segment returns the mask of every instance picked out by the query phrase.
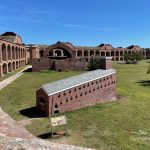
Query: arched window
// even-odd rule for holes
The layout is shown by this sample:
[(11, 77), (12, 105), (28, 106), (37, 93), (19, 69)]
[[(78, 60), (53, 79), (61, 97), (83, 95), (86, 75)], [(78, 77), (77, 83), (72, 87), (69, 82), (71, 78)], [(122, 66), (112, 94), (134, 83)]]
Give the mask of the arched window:
[(88, 51), (86, 49), (84, 52), (84, 57), (88, 57)]

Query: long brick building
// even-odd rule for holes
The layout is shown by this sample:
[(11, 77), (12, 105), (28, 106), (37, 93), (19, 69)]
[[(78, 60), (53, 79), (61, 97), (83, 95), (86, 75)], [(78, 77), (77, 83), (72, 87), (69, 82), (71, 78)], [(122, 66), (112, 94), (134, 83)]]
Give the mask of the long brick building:
[(0, 76), (1, 76), (19, 68), (25, 65), (27, 62), (26, 48), (24, 44), (23, 45), (22, 40), (20, 36), (12, 32), (5, 32), (4, 34), (0, 35)]
[[(31, 45), (27, 46), (28, 50), (30, 50), (31, 55), (31, 59), (34, 58), (41, 58), (44, 56), (44, 52), (48, 49), (51, 49), (51, 56), (55, 57), (55, 55), (59, 55), (58, 56), (62, 54), (61, 49), (63, 50), (65, 46), (65, 45), (70, 47), (70, 50), (71, 48), (73, 52), (74, 50), (74, 56), (77, 58), (86, 58), (87, 62), (88, 61), (90, 57), (94, 55), (97, 56), (101, 56), (112, 57), (112, 60), (115, 61), (124, 61), (124, 54), (127, 53), (131, 53), (129, 54), (136, 53), (141, 53), (144, 57), (146, 60), (147, 53), (146, 49), (142, 48), (141, 47), (136, 45), (132, 45), (126, 48), (118, 47), (119, 48), (114, 48), (112, 45), (108, 44), (102, 44), (98, 46), (92, 47), (79, 46), (75, 46), (68, 42), (67, 43), (61, 42), (56, 42), (58, 43), (49, 46), (47, 45)], [(58, 51), (56, 51), (56, 47), (59, 47)], [(53, 50), (54, 46), (55, 48), (53, 52)], [(60, 49), (60, 53), (59, 51)]]
[(37, 109), (44, 113), (44, 114), (49, 115), (62, 112), (69, 111), (81, 108), (99, 103), (107, 102), (111, 101), (116, 100), (116, 72), (115, 70), (111, 68), (111, 62), (110, 58), (102, 58), (101, 68), (104, 68), (93, 71), (88, 72), (80, 75), (68, 78), (50, 83), (41, 86), (36, 92), (36, 101)]

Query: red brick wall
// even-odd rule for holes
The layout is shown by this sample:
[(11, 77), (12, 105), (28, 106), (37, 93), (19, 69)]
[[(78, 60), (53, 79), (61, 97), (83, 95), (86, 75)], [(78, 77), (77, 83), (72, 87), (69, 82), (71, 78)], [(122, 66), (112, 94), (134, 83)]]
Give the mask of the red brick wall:
[[(55, 94), (49, 97), (49, 111), (45, 110), (45, 113), (48, 115), (54, 114), (55, 106), (57, 103), (59, 112), (62, 112), (69, 111), (93, 105), (97, 103), (102, 103), (111, 101), (116, 100), (116, 75), (114, 74), (107, 76), (90, 82), (73, 88), (71, 88), (62, 92)], [(43, 93), (39, 93), (39, 91), (37, 91), (37, 100), (38, 98), (38, 97), (42, 96)], [(50, 113), (47, 113), (48, 112)]]
[(86, 63), (85, 59), (81, 59), (81, 60), (76, 58), (74, 59), (68, 58), (70, 59), (59, 60), (55, 60), (47, 58), (43, 58), (39, 59), (35, 58), (36, 59), (32, 59), (32, 71), (48, 70), (51, 70), (49, 69), (54, 70), (60, 71), (73, 70), (78, 70), (76, 71), (86, 70)]
[(39, 59), (38, 58), (34, 58), (33, 60), (32, 58), (32, 71), (36, 71), (45, 70), (53, 69), (51, 70), (55, 69), (55, 62), (51, 59), (47, 58), (43, 58)]
[(72, 70), (79, 71), (86, 70), (86, 63), (85, 59), (80, 59), (76, 58), (72, 59), (74, 58), (70, 59), (72, 58), (63, 60), (55, 61), (55, 70), (58, 71), (62, 71), (71, 70), (74, 71)]
[[(41, 111), (41, 112), (45, 114), (49, 114), (50, 112), (48, 111), (52, 111), (48, 108), (50, 107), (48, 106), (53, 104), (49, 104), (49, 97), (48, 96), (42, 88), (41, 87), (38, 91), (37, 89), (36, 96), (36, 105), (37, 109)], [(44, 103), (40, 102), (41, 98), (42, 99), (46, 102)]]
[(101, 69), (107, 69), (105, 70), (112, 68), (112, 57), (100, 57), (100, 64), (99, 62), (100, 66)]

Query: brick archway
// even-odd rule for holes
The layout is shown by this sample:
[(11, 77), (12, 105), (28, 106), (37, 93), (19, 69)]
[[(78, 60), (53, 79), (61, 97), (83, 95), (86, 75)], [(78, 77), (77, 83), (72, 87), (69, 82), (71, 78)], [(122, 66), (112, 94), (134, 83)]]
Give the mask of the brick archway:
[(10, 62), (8, 64), (8, 72), (11, 72), (12, 70), (12, 66)]
[(12, 69), (15, 70), (16, 69), (15, 62), (13, 62), (12, 65)]
[(3, 74), (7, 74), (8, 73), (7, 70), (7, 64), (5, 62), (2, 67), (3, 73)]
[(11, 60), (11, 52), (12, 54), (11, 50), (11, 46), (9, 44), (7, 47), (8, 56), (8, 60)]
[(48, 47), (44, 53), (43, 57), (45, 57), (49, 56), (49, 54), (53, 55), (53, 50), (60, 49), (63, 51), (65, 57), (66, 55), (68, 59), (69, 58), (75, 58), (75, 50), (74, 46), (69, 43), (63, 43), (59, 42), (56, 44), (52, 45)]
[(6, 46), (7, 45), (3, 43), (2, 46), (2, 61), (6, 61), (7, 59), (7, 53), (6, 50), (7, 52)]

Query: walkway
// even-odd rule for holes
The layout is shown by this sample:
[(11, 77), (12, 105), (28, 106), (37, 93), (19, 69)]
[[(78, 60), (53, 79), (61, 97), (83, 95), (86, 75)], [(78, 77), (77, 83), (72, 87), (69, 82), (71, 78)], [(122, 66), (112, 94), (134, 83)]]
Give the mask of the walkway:
[[(3, 112), (1, 108), (0, 109), (0, 134), (3, 134), (7, 136), (20, 137), (30, 137), (32, 136), (25, 128), (15, 121), (9, 116), (4, 112)], [(9, 77), (6, 79), (0, 82), (0, 90), (1, 90), (9, 84), (11, 83), (25, 73), (23, 73), (23, 72), (28, 69), (32, 67), (31, 66), (27, 66), (27, 67), (23, 69), (19, 72), (14, 75), (13, 75), (10, 77)]]
[(23, 75), (23, 72), (28, 69), (32, 68), (32, 66), (28, 66), (16, 74), (11, 76), (4, 80), (0, 82), (0, 90), (1, 90), (9, 84), (11, 83), (22, 75)]

